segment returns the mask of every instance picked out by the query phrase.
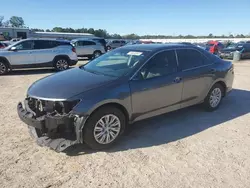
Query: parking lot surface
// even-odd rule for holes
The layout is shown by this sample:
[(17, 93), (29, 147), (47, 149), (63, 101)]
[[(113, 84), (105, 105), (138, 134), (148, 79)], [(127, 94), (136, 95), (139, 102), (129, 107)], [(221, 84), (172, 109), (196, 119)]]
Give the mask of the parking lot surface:
[(235, 63), (235, 73), (234, 90), (223, 102), (219, 109), (213, 113), (206, 112), (198, 106), (193, 107), (157, 117), (134, 124), (131, 130), (113, 148), (98, 152), (90, 150), (83, 146), (75, 146), (62, 153), (57, 153), (47, 148), (39, 147), (29, 135), (27, 127), (19, 120), (16, 110), (16, 104), (24, 99), (27, 89), (33, 82), (54, 72), (50, 70), (40, 70), (16, 71), (8, 75), (0, 77), (0, 181), (1, 187), (75, 187), (151, 187), (165, 188), (170, 187), (238, 187), (249, 187), (250, 183), (250, 84), (250, 61)]

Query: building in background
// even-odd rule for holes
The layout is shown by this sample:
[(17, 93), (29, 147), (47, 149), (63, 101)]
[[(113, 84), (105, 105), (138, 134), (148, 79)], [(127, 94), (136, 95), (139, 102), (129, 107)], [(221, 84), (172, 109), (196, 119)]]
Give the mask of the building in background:
[(51, 32), (36, 32), (32, 31), (28, 28), (23, 28), (5, 27), (0, 27), (0, 40), (9, 40), (15, 38), (25, 39), (28, 38), (45, 38), (66, 39), (70, 40), (78, 38), (83, 38), (94, 37), (94, 35), (87, 33), (69, 33)]
[(34, 32), (30, 31), (29, 36), (29, 37), (38, 38), (53, 38), (62, 39), (66, 39), (70, 40), (78, 38), (85, 38), (94, 37), (94, 35), (93, 34), (85, 33), (70, 33), (54, 32)]
[(20, 38), (24, 39), (28, 38), (30, 31), (28, 28), (21, 28), (5, 27), (0, 27), (0, 32), (2, 36), (5, 36), (3, 37), (7, 40), (9, 40), (13, 38)]

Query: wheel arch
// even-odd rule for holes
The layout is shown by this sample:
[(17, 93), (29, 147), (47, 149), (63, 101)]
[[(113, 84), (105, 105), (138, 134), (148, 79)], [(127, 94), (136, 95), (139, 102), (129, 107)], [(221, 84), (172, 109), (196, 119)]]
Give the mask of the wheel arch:
[(8, 59), (5, 57), (0, 56), (0, 60), (2, 60), (7, 64), (8, 68), (12, 69), (11, 68), (11, 65)]
[(68, 60), (69, 62), (70, 60), (70, 59), (68, 55), (56, 55), (53, 60), (54, 64), (55, 62), (58, 58), (64, 58)]
[(226, 94), (227, 86), (225, 80), (221, 79), (217, 79), (219, 80), (215, 80), (213, 83), (213, 85), (212, 83), (207, 93), (208, 94), (211, 89), (215, 84), (219, 84), (223, 87), (224, 91), (223, 92), (223, 96), (227, 95)]
[(125, 116), (127, 124), (128, 123), (130, 118), (130, 115), (126, 107), (120, 103), (115, 101), (111, 101), (109, 102), (108, 102), (101, 104), (97, 106), (93, 109), (91, 111), (90, 115), (94, 113), (98, 110), (105, 107), (114, 107), (122, 111), (122, 112)]

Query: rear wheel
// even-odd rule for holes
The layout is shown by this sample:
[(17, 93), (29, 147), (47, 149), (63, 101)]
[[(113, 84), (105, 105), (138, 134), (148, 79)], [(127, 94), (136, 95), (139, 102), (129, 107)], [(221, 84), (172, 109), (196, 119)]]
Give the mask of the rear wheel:
[(217, 109), (219, 106), (222, 100), (223, 95), (224, 91), (224, 89), (221, 85), (221, 84), (216, 83), (210, 90), (206, 98), (205, 99), (204, 104), (205, 108), (209, 111), (213, 111)]
[(84, 141), (90, 148), (95, 149), (103, 149), (109, 147), (115, 143), (119, 138), (121, 136), (125, 129), (126, 123), (126, 119), (124, 114), (118, 109), (114, 107), (104, 107), (99, 109), (91, 115), (87, 122), (86, 122), (83, 133), (83, 139)]
[(4, 61), (0, 60), (0, 75), (2, 75), (7, 74), (8, 70), (8, 66), (7, 65)]
[(93, 53), (93, 57), (94, 59), (100, 56), (101, 56), (101, 52), (100, 51), (96, 51)]
[(58, 57), (60, 58), (56, 58), (55, 62), (55, 66), (54, 64), (56, 70), (58, 71), (62, 71), (68, 69), (69, 67), (69, 63), (67, 59), (62, 57)]

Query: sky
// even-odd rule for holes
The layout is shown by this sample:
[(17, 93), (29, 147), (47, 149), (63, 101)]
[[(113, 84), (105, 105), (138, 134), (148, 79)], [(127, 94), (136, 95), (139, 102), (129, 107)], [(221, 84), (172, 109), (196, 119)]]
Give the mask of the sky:
[(23, 17), (26, 25), (31, 28), (51, 29), (56, 26), (61, 27), (105, 29), (110, 33), (127, 34), (134, 33), (140, 35), (145, 35), (149, 34), (154, 35), (185, 35), (189, 34), (194, 35), (207, 35), (211, 33), (215, 35), (244, 34), (250, 34), (250, 0), (160, 0), (94, 0), (8, 0), (2, 0), (0, 14), (8, 19), (12, 16), (18, 16)]

